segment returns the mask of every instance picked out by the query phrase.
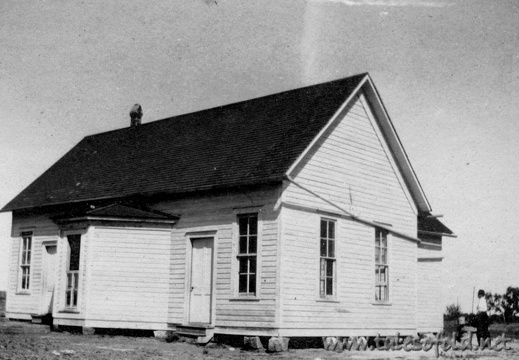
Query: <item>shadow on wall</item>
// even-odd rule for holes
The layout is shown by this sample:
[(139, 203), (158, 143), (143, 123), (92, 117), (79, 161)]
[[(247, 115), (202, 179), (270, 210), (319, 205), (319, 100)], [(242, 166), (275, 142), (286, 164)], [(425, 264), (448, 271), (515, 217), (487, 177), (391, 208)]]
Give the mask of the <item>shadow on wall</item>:
[(5, 317), (5, 312), (6, 296), (6, 292), (4, 291), (0, 291), (0, 317)]

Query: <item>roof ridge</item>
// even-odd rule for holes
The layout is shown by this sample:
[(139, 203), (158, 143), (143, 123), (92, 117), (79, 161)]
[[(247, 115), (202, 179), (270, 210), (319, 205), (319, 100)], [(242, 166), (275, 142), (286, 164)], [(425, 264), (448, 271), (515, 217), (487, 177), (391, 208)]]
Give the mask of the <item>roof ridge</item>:
[(216, 106), (193, 111), (172, 116), (155, 120), (149, 122), (143, 123), (136, 127), (131, 127), (129, 126), (88, 135), (84, 137), (84, 139), (121, 131), (128, 130), (132, 130), (155, 124), (159, 122), (163, 122), (174, 119), (208, 111), (212, 111), (216, 109), (223, 109), (225, 108), (239, 105), (256, 100), (266, 99), (278, 96), (282, 94), (286, 94), (320, 86), (328, 85), (335, 82), (340, 82), (346, 80), (350, 80), (359, 77), (364, 77), (369, 75), (368, 71), (350, 76), (319, 83), (309, 85), (297, 88), (289, 89), (266, 95), (255, 97), (248, 99)]

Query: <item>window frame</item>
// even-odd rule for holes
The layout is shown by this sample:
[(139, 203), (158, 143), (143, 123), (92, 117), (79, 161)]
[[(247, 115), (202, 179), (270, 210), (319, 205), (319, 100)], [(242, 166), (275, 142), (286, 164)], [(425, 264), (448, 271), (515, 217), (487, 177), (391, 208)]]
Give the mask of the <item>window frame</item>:
[[(79, 305), (81, 282), (81, 263), (82, 259), (81, 254), (82, 253), (83, 233), (74, 232), (65, 234), (65, 239), (67, 247), (67, 253), (65, 273), (64, 294), (64, 308), (67, 310), (77, 311)], [(78, 237), (79, 244), (78, 249), (79, 251), (77, 269), (73, 270), (70, 270), (72, 251), (70, 241), (73, 237)], [(71, 293), (70, 302), (68, 295), (69, 291)], [(72, 277), (72, 281), (68, 280)]]
[[(375, 272), (374, 287), (375, 292), (374, 301), (377, 304), (388, 304), (390, 301), (390, 277), (389, 270), (390, 266), (389, 257), (389, 240), (390, 238), (388, 230), (376, 227), (375, 229), (374, 256), (375, 254), (374, 265)], [(384, 280), (381, 280), (383, 273), (384, 275)], [(382, 268), (385, 272), (381, 272)]]
[[(235, 288), (234, 293), (234, 297), (240, 299), (254, 299), (259, 298), (260, 292), (260, 248), (262, 231), (261, 228), (262, 223), (261, 212), (257, 209), (249, 209), (239, 212), (235, 212), (235, 250), (234, 255), (235, 267), (233, 271)], [(240, 227), (240, 218), (246, 218), (256, 217), (256, 234), (249, 233), (250, 225), (248, 224), (246, 234), (242, 234)], [(247, 280), (246, 287), (247, 291), (240, 291), (240, 283), (242, 275), (245, 275)], [(249, 249), (251, 236), (255, 236), (256, 240), (255, 247), (255, 252), (250, 252)], [(242, 237), (246, 237), (247, 252), (242, 253), (241, 250)], [(252, 274), (255, 277), (254, 282), (254, 291), (250, 292), (250, 279)], [(243, 273), (241, 265), (244, 259), (247, 259), (247, 271)], [(250, 271), (250, 260), (255, 259), (255, 273)]]
[[(30, 230), (20, 232), (19, 254), (18, 265), (18, 273), (17, 293), (30, 293), (31, 289), (32, 272), (32, 268), (31, 263), (33, 258), (34, 240), (34, 232)], [(25, 247), (26, 239), (28, 244), (28, 248)]]
[[(337, 221), (333, 219), (321, 217), (319, 224), (319, 282), (318, 286), (319, 296), (320, 299), (337, 299)], [(332, 267), (332, 275), (330, 276), (327, 270), (330, 263)], [(332, 236), (330, 236), (330, 228), (329, 224), (333, 224)], [(323, 224), (326, 224), (325, 235), (323, 238)], [(327, 284), (327, 280), (331, 278), (331, 289)], [(325, 254), (323, 254), (323, 240), (326, 243), (325, 248)], [(331, 254), (330, 252), (330, 245), (333, 241), (333, 249)]]

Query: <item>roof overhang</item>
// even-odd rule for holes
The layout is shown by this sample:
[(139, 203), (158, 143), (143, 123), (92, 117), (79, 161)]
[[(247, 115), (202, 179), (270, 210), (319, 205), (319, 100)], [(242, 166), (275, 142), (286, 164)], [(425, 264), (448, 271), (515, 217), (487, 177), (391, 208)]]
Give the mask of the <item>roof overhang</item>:
[(174, 225), (180, 217), (160, 212), (153, 210), (138, 208), (120, 204), (111, 204), (99, 208), (95, 208), (79, 213), (72, 214), (68, 213), (60, 214), (52, 217), (52, 219), (56, 224), (61, 225), (82, 222), (112, 222), (142, 224), (167, 224)]

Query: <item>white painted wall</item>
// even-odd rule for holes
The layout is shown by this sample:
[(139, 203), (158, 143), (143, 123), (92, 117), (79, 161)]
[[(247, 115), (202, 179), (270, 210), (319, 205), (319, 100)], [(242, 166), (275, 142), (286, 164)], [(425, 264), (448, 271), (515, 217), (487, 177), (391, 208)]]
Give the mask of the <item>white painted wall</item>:
[[(397, 331), (410, 334), (416, 331), (416, 292), (417, 246), (415, 242), (392, 235), (388, 236), (390, 302), (385, 305), (375, 304), (374, 294), (375, 272), (375, 228), (349, 219), (324, 212), (341, 213), (339, 209), (289, 182), (283, 194), (283, 202), (287, 204), (282, 211), (283, 238), (281, 251), (282, 297), (281, 323), (287, 335), (313, 336), (326, 335), (393, 334)], [(368, 107), (361, 97), (354, 101), (353, 105), (345, 110), (334, 124), (326, 131), (292, 174), (295, 181), (326, 199), (363, 218), (388, 224), (396, 230), (416, 238), (417, 228), (416, 210), (400, 174)], [(335, 219), (337, 223), (336, 245), (337, 271), (337, 295), (330, 301), (322, 301), (319, 296), (319, 234), (321, 217)]]

